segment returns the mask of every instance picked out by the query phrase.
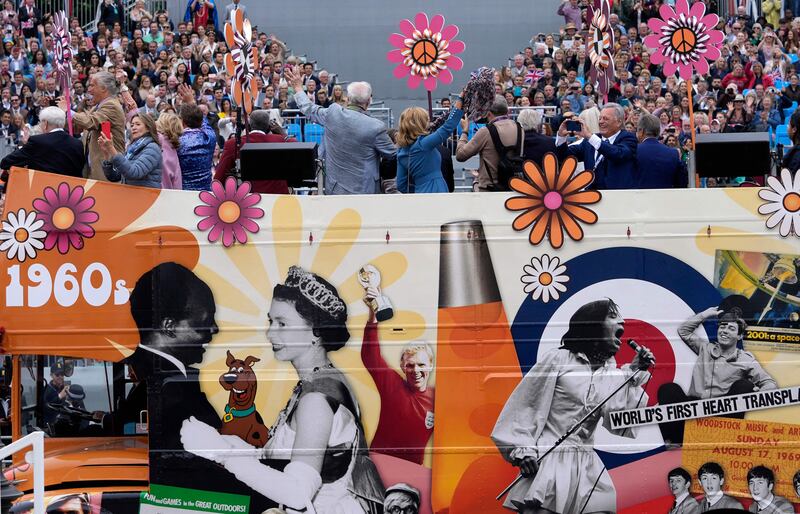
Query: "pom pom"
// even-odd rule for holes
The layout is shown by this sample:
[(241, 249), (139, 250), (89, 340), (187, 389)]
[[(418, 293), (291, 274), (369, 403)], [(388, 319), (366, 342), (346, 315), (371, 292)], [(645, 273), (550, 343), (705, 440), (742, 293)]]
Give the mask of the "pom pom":
[(467, 84), (464, 91), (463, 105), (463, 109), (468, 118), (474, 121), (483, 118), (488, 114), (495, 97), (494, 68), (482, 67), (471, 73), (470, 79)]

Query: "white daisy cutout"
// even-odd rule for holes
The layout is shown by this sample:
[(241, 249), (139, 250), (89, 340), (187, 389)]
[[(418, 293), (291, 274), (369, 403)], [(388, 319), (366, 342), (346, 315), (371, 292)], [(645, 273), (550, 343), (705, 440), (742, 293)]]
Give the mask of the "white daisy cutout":
[(791, 172), (787, 169), (783, 169), (781, 173), (781, 179), (774, 177), (769, 177), (767, 182), (768, 187), (759, 190), (759, 197), (767, 202), (758, 207), (758, 212), (763, 215), (770, 215), (766, 222), (767, 228), (772, 229), (779, 225), (779, 232), (782, 237), (787, 237), (792, 234), (800, 235), (800, 173), (796, 173), (793, 180)]
[(12, 260), (16, 258), (19, 262), (24, 262), (28, 257), (35, 258), (37, 250), (42, 250), (44, 246), (43, 240), (46, 236), (46, 232), (40, 229), (44, 226), (44, 220), (36, 219), (37, 213), (33, 211), (28, 213), (22, 208), (15, 212), (9, 212), (6, 220), (2, 222), (2, 230), (0, 230), (0, 252), (6, 252), (7, 258)]
[(525, 273), (520, 280), (525, 284), (524, 289), (525, 293), (531, 294), (531, 298), (535, 301), (541, 299), (544, 304), (551, 300), (549, 299), (558, 300), (559, 294), (566, 291), (565, 283), (569, 281), (569, 277), (564, 274), (566, 271), (566, 266), (561, 264), (559, 257), (551, 257), (544, 253), (541, 258), (533, 257), (530, 265), (525, 265), (523, 269)]

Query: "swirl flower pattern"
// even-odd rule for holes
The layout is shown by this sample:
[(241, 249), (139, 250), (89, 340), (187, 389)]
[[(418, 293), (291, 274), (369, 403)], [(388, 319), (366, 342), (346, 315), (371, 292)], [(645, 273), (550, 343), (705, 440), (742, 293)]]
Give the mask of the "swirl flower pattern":
[(439, 80), (446, 84), (452, 83), (453, 76), (450, 70), (460, 70), (463, 66), (463, 61), (455, 55), (464, 51), (466, 45), (461, 41), (454, 39), (460, 30), (454, 25), (445, 25), (445, 18), (438, 14), (429, 19), (425, 13), (418, 13), (413, 23), (409, 20), (403, 20), (400, 24), (401, 33), (392, 34), (388, 39), (394, 48), (386, 55), (389, 61), (398, 64), (394, 71), (395, 78), (402, 79), (408, 77), (408, 87), (415, 90), (422, 82), (426, 90), (431, 91), (435, 90)]
[(60, 254), (67, 254), (71, 247), (80, 250), (84, 245), (84, 238), (91, 238), (96, 234), (91, 225), (99, 220), (99, 215), (95, 212), (90, 210), (95, 204), (95, 198), (84, 195), (84, 188), (80, 185), (71, 190), (67, 183), (61, 182), (56, 191), (51, 187), (46, 187), (43, 192), (43, 197), (35, 199), (32, 204), (37, 213), (37, 218), (43, 220), (43, 228), (47, 235), (44, 242), (44, 250), (50, 250), (56, 248)]
[(36, 250), (42, 250), (44, 246), (43, 241), (46, 235), (45, 231), (41, 230), (44, 224), (43, 220), (37, 218), (36, 212), (27, 212), (22, 208), (15, 212), (9, 212), (6, 220), (2, 222), (2, 229), (0, 233), (0, 251), (5, 252), (8, 259), (16, 258), (19, 262), (23, 262), (28, 258), (36, 258)]
[(558, 257), (543, 254), (541, 258), (533, 257), (530, 265), (525, 265), (523, 269), (525, 273), (521, 278), (526, 293), (531, 295), (531, 299), (535, 301), (540, 299), (544, 303), (548, 303), (550, 299), (558, 300), (560, 294), (566, 291), (565, 283), (569, 281), (569, 277), (565, 273), (567, 269), (560, 261)]
[(232, 14), (232, 20), (225, 23), (225, 39), (230, 51), (226, 56), (226, 68), (231, 80), (231, 87), (236, 105), (241, 107), (249, 114), (253, 109), (257, 86), (255, 75), (258, 68), (259, 55), (258, 50), (251, 42), (252, 32), (250, 21), (244, 18), (242, 10), (235, 10)]
[(783, 237), (788, 237), (793, 234), (800, 235), (800, 173), (796, 173), (793, 179), (789, 169), (782, 169), (780, 181), (777, 177), (769, 177), (767, 183), (768, 187), (759, 190), (759, 197), (766, 201), (757, 209), (760, 214), (769, 216), (766, 222), (767, 229), (774, 229), (778, 227), (779, 234)]
[(603, 95), (607, 95), (610, 87), (614, 80), (615, 76), (614, 59), (614, 37), (609, 23), (610, 13), (610, 6), (608, 0), (596, 0), (595, 5), (590, 14), (591, 23), (587, 43), (587, 50), (591, 64), (590, 77), (599, 93)]
[(246, 231), (255, 234), (259, 232), (259, 226), (254, 220), (262, 218), (264, 214), (263, 210), (255, 207), (261, 200), (260, 194), (250, 193), (251, 187), (250, 182), (245, 182), (238, 186), (235, 178), (229, 176), (224, 185), (218, 180), (213, 181), (211, 192), (204, 191), (200, 193), (199, 198), (205, 204), (195, 207), (194, 211), (197, 216), (205, 217), (196, 225), (199, 231), (208, 231), (208, 241), (213, 243), (222, 238), (222, 242), (225, 247), (231, 247), (236, 241), (244, 245), (248, 240)]
[(585, 234), (579, 222), (593, 224), (598, 221), (598, 216), (586, 206), (600, 201), (601, 195), (598, 191), (584, 190), (595, 179), (592, 171), (583, 171), (572, 177), (578, 163), (574, 157), (568, 157), (559, 170), (556, 156), (551, 153), (545, 155), (543, 162), (544, 170), (540, 169), (535, 163), (529, 161), (524, 164), (525, 179), (513, 177), (509, 184), (512, 190), (522, 194), (505, 200), (505, 208), (512, 211), (524, 211), (512, 222), (512, 228), (518, 232), (531, 227), (529, 240), (532, 245), (539, 245), (547, 235), (552, 248), (559, 249), (563, 244), (565, 230), (569, 237), (575, 241), (580, 241)]
[(661, 6), (659, 11), (661, 18), (652, 18), (647, 22), (651, 32), (644, 40), (644, 44), (655, 51), (651, 60), (654, 65), (663, 65), (664, 74), (668, 76), (677, 72), (685, 80), (690, 80), (694, 71), (705, 76), (709, 71), (709, 61), (715, 61), (721, 54), (719, 47), (725, 37), (721, 31), (713, 29), (720, 20), (716, 14), (706, 14), (704, 2), (695, 2), (690, 8), (688, 0), (677, 0), (674, 9), (666, 3)]
[(68, 19), (64, 11), (58, 11), (53, 18), (53, 45), (54, 67), (63, 85), (65, 80), (71, 80), (73, 51), (71, 45), (71, 37), (69, 32)]

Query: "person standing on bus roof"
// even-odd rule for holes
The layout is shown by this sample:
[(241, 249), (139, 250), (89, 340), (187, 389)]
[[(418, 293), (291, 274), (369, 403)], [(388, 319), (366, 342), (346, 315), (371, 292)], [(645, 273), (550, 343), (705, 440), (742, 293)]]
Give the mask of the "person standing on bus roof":
[(291, 66), (285, 66), (284, 71), (286, 80), (294, 92), (294, 101), (309, 121), (324, 126), (323, 144), (325, 159), (325, 195), (344, 194), (375, 194), (380, 192), (379, 157), (389, 158), (396, 155), (397, 149), (387, 134), (387, 128), (384, 123), (369, 116), (368, 111), (372, 101), (372, 88), (368, 82), (351, 82), (347, 88), (348, 105), (346, 109), (337, 103), (325, 108), (315, 104), (303, 90), (303, 74), (298, 70), (293, 70)]

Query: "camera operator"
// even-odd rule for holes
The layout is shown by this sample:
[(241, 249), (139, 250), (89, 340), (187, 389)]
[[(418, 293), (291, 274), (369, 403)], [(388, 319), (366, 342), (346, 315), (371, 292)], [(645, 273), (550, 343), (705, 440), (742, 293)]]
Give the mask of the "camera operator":
[[(241, 136), (241, 144), (248, 143), (273, 143), (298, 142), (295, 138), (288, 136), (282, 126), (277, 116), (272, 116), (269, 110), (255, 110), (249, 115), (250, 129), (249, 134)], [(226, 177), (232, 174), (235, 161), (238, 157), (240, 149), (235, 136), (225, 142), (222, 155), (216, 169), (214, 176), (216, 180), (224, 181)], [(289, 194), (288, 185), (285, 180), (252, 180), (252, 191), (257, 193), (276, 194)]]

